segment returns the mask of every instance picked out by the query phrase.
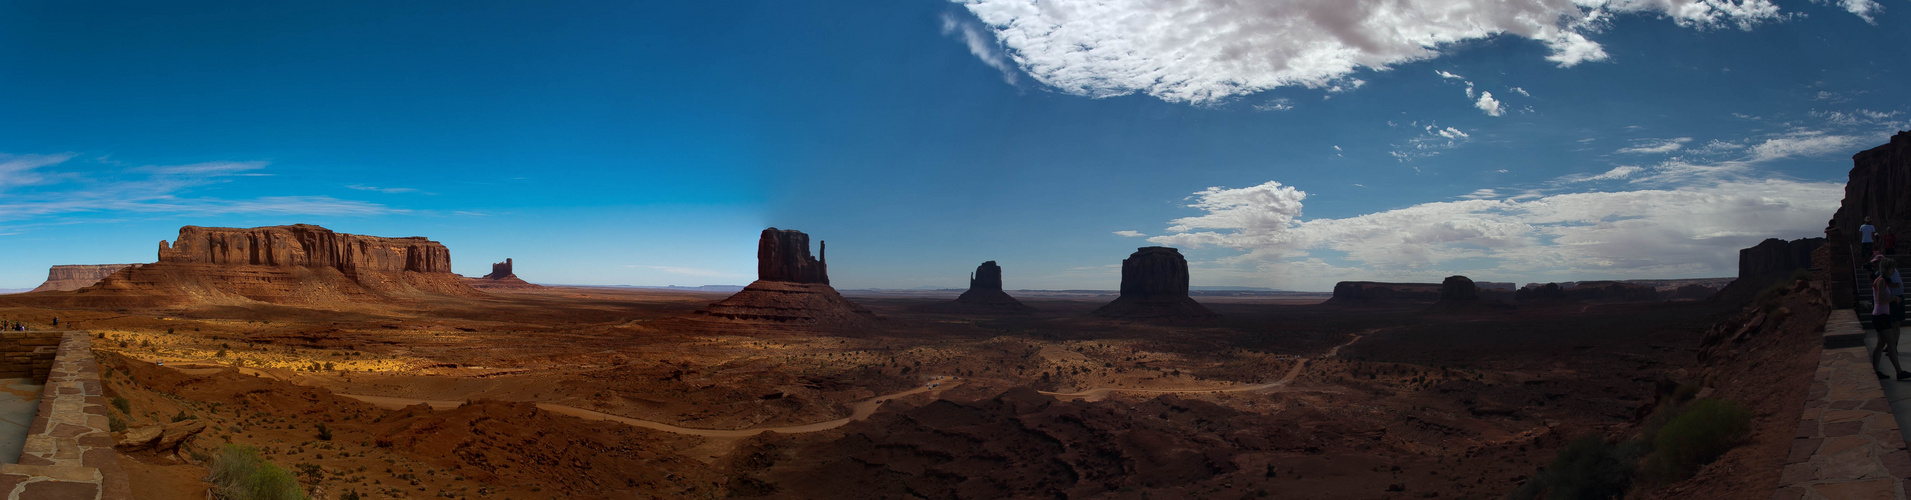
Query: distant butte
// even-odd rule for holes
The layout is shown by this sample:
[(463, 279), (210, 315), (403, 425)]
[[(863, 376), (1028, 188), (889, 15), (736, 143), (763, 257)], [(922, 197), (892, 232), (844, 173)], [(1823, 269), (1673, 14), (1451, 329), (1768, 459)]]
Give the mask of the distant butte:
[(986, 314), (1031, 314), (1035, 309), (1022, 303), (1003, 290), (1002, 269), (995, 261), (988, 261), (981, 264), (971, 276), (969, 289), (957, 298), (949, 309), (953, 312), (966, 312)]
[(481, 290), (530, 290), (543, 288), (542, 286), (526, 282), (516, 276), (513, 271), (513, 263), (511, 257), (502, 262), (493, 264), (491, 273), (479, 278), (465, 278), (465, 282), (472, 287)]
[(140, 264), (105, 264), (101, 265), (55, 265), (49, 269), (47, 281), (35, 288), (30, 292), (55, 291), (72, 291), (95, 284), (104, 278), (122, 269), (135, 266)]
[(1175, 248), (1158, 247), (1141, 247), (1123, 261), (1121, 295), (1114, 301), (1094, 311), (1092, 315), (1121, 319), (1174, 319), (1209, 318), (1218, 316), (1189, 297), (1189, 276), (1186, 259)]
[(781, 230), (773, 227), (764, 230), (760, 235), (758, 252), (758, 279), (737, 293), (695, 313), (700, 317), (760, 324), (779, 324), (836, 327), (859, 325), (877, 318), (873, 313), (841, 296), (829, 283), (825, 259), (809, 255), (809, 236), (796, 230)]
[(452, 273), (449, 250), (441, 243), (421, 237), (390, 238), (339, 233), (317, 226), (304, 224), (248, 228), (182, 227), (173, 243), (160, 241), (156, 263), (122, 268), (93, 285), (72, 292), (74, 305), (154, 305), (192, 303), (227, 303), (255, 301), (274, 303), (323, 303), (341, 301), (384, 301), (422, 295), (482, 296)]

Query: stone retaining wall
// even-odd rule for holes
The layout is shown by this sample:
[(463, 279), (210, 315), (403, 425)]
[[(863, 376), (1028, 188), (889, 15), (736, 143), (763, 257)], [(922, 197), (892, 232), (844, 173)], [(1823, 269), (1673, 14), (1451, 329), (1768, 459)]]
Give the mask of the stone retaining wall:
[(0, 331), (0, 378), (31, 378), (37, 381), (44, 381), (53, 365), (55, 357), (64, 334), (59, 331), (34, 331)]
[(128, 477), (119, 464), (109, 426), (109, 411), (90, 344), (89, 333), (82, 331), (58, 332), (58, 347), (47, 374), (38, 412), (30, 429), (18, 463), (0, 465), (0, 500), (50, 499), (120, 500), (132, 498)]

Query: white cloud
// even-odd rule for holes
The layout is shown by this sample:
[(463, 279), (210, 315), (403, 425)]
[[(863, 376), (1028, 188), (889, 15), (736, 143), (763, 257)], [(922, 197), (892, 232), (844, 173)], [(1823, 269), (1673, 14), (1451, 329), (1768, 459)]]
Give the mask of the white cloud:
[(395, 194), (419, 192), (419, 190), (414, 188), (403, 188), (391, 187), (385, 188), (356, 184), (345, 186), (350, 189), (366, 191), (371, 191), (389, 194)]
[(1567, 176), (1560, 179), (1562, 182), (1571, 183), (1608, 180), (1623, 180), (1646, 169), (1638, 166), (1619, 166), (1600, 174), (1592, 175)]
[(1859, 17), (1868, 23), (1875, 25), (1874, 15), (1882, 11), (1884, 7), (1873, 0), (1813, 0), (1813, 3), (1823, 5), (1834, 4)]
[(1525, 97), (1531, 97), (1530, 93), (1524, 89), (1520, 87), (1509, 87), (1508, 90), (1519, 94)]
[[(1210, 275), (1283, 276), (1299, 281), (1278, 284), (1296, 289), (1327, 289), (1335, 280), (1421, 278), (1458, 273), (1500, 280), (1539, 280), (1673, 276), (1730, 276), (1735, 269), (1737, 250), (1769, 237), (1797, 237), (1816, 233), (1844, 195), (1842, 183), (1769, 180), (1721, 182), (1665, 189), (1539, 195), (1426, 203), (1339, 219), (1300, 219), (1305, 193), (1275, 182), (1242, 189), (1211, 188), (1194, 194), (1198, 201), (1189, 206), (1203, 210), (1205, 215), (1174, 219), (1169, 234), (1148, 238), (1153, 243), (1186, 247), (1216, 246), (1243, 251), (1238, 255), (1200, 264)], [(1329, 264), (1337, 253), (1346, 264)]]
[(1130, 230), (1123, 230), (1119, 231), (1115, 231), (1112, 233), (1119, 236), (1128, 237), (1143, 237), (1147, 236), (1147, 235), (1138, 231)]
[(1478, 100), (1474, 105), (1490, 116), (1498, 117), (1503, 115), (1505, 109), (1503, 104), (1494, 98), (1490, 92), (1482, 91)]
[(1449, 79), (1466, 80), (1465, 78), (1459, 75), (1449, 72), (1442, 70), (1436, 70), (1436, 74), (1437, 74), (1443, 78)]
[(1452, 127), (1439, 127), (1433, 123), (1422, 127), (1423, 134), (1417, 135), (1408, 139), (1405, 144), (1396, 145), (1394, 150), (1389, 153), (1399, 161), (1406, 162), (1421, 158), (1435, 156), (1446, 150), (1455, 148), (1469, 140), (1471, 136), (1463, 131)]
[(1254, 109), (1261, 111), (1285, 111), (1295, 109), (1291, 100), (1287, 98), (1278, 98), (1255, 106)]
[(1496, 198), (1500, 196), (1495, 189), (1478, 189), (1471, 193), (1459, 196), (1460, 198), (1469, 199), (1489, 199)]
[(941, 15), (941, 30), (944, 35), (955, 36), (964, 42), (970, 53), (989, 66), (996, 69), (1002, 73), (1004, 81), (1012, 85), (1017, 82), (1018, 73), (1004, 54), (997, 41), (988, 34), (984, 33), (984, 29), (972, 21), (960, 19), (948, 13)]
[(1679, 137), (1670, 139), (1651, 139), (1640, 141), (1635, 141), (1635, 146), (1620, 149), (1615, 152), (1619, 153), (1644, 154), (1661, 154), (1673, 152), (1683, 148), (1684, 144), (1693, 140), (1689, 137)]
[[(76, 217), (121, 213), (142, 214), (209, 215), (237, 214), (358, 216), (410, 212), (374, 203), (320, 196), (270, 196), (245, 199), (234, 199), (192, 196), (193, 188), (228, 181), (231, 176), (259, 176), (252, 171), (263, 169), (267, 162), (218, 162), (125, 168), (103, 176), (88, 172), (89, 167), (69, 167), (65, 164), (75, 155), (0, 155), (0, 187), (16, 187), (0, 200), (0, 223), (7, 223), (7, 228), (80, 222)], [(63, 171), (54, 171), (56, 167), (68, 167)]]
[[(1106, 97), (1139, 92), (1172, 102), (1206, 103), (1285, 86), (1350, 89), (1359, 85), (1340, 83), (1360, 69), (1384, 70), (1399, 64), (1434, 58), (1459, 42), (1508, 35), (1539, 41), (1553, 52), (1546, 58), (1564, 68), (1609, 57), (1598, 44), (1584, 35), (1599, 31), (1615, 13), (1659, 14), (1681, 26), (1707, 29), (1731, 25), (1744, 29), (1781, 17), (1771, 0), (1457, 0), (1442, 2), (1381, 2), (1318, 0), (1272, 0), (1252, 2), (1217, 0), (955, 0), (980, 19), (1016, 66), (1044, 85), (1075, 95)], [(983, 62), (996, 65), (995, 52), (976, 49), (975, 37), (963, 36)]]
[(1860, 136), (1832, 134), (1817, 130), (1796, 130), (1777, 137), (1770, 138), (1761, 143), (1751, 146), (1750, 151), (1752, 156), (1749, 161), (1766, 161), (1798, 156), (1810, 156), (1828, 153), (1845, 151), (1859, 144), (1863, 140)]

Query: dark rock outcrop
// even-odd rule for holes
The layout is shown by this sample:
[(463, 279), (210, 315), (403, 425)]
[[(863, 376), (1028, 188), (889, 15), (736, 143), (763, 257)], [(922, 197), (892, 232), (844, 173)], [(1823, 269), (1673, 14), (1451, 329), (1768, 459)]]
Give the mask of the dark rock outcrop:
[(1660, 300), (1658, 293), (1654, 287), (1615, 281), (1584, 281), (1571, 288), (1563, 290), (1567, 300), (1578, 301), (1626, 302), (1651, 302)]
[(32, 290), (32, 292), (51, 291), (71, 291), (90, 286), (118, 271), (139, 264), (108, 264), (104, 265), (55, 265), (49, 269), (47, 281)]
[(987, 261), (980, 265), (971, 277), (970, 287), (951, 304), (950, 312), (966, 312), (992, 314), (1025, 314), (1033, 312), (1034, 308), (1023, 304), (1003, 290), (1002, 270), (995, 261)]
[(1439, 301), (1452, 303), (1474, 302), (1480, 300), (1480, 290), (1471, 279), (1464, 276), (1457, 275), (1445, 278), (1441, 285), (1441, 293)]
[(479, 290), (529, 290), (543, 288), (538, 285), (529, 283), (515, 276), (513, 269), (513, 262), (510, 257), (503, 262), (493, 264), (491, 273), (479, 278), (465, 278), (466, 283)]
[(764, 230), (760, 236), (758, 254), (758, 280), (797, 283), (810, 283), (829, 284), (826, 261), (826, 242), (819, 245), (819, 257), (812, 257), (809, 250), (809, 237), (804, 233), (794, 230), (779, 230), (772, 227)]
[(1825, 238), (1802, 238), (1790, 241), (1774, 238), (1770, 238), (1750, 248), (1741, 249), (1739, 253), (1738, 278), (1761, 277), (1771, 275), (1787, 274), (1802, 269), (1809, 269), (1812, 265), (1812, 252), (1826, 242)]
[(1551, 301), (1562, 301), (1566, 299), (1565, 290), (1557, 283), (1548, 283), (1543, 285), (1535, 284), (1529, 284), (1514, 293), (1514, 300), (1520, 302)]
[(1441, 284), (1421, 283), (1393, 283), (1362, 281), (1344, 281), (1336, 284), (1332, 297), (1323, 304), (1347, 306), (1407, 304), (1427, 304), (1436, 302), (1441, 298), (1443, 288)]
[(695, 318), (710, 321), (720, 320), (741, 322), (759, 326), (766, 324), (798, 326), (843, 327), (861, 326), (877, 318), (873, 313), (843, 297), (829, 285), (824, 260), (810, 257), (808, 245), (809, 236), (799, 231), (770, 228), (761, 232), (759, 244), (759, 279), (735, 294), (695, 313)]
[(1154, 319), (1205, 318), (1218, 316), (1189, 297), (1189, 274), (1186, 260), (1177, 249), (1166, 247), (1141, 247), (1123, 262), (1121, 295), (1114, 301), (1091, 313), (1103, 317), (1127, 319)]
[(174, 243), (160, 242), (156, 263), (123, 268), (93, 285), (74, 292), (85, 303), (139, 304), (216, 303), (257, 301), (275, 303), (322, 303), (338, 301), (383, 301), (419, 295), (482, 296), (451, 272), (449, 251), (443, 244), (420, 237), (389, 238), (338, 233), (318, 226), (300, 225), (247, 228), (182, 227)]
[(1662, 292), (1662, 298), (1666, 300), (1704, 300), (1709, 298), (1719, 291), (1716, 288), (1695, 284), (1681, 286), (1668, 292)]

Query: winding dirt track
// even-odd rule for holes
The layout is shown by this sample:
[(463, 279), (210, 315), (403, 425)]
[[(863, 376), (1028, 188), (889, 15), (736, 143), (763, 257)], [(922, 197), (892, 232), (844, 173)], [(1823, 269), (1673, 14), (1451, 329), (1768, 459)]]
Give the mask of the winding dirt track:
[[(1070, 393), (1039, 391), (1041, 394), (1053, 396), (1059, 399), (1081, 399), (1087, 401), (1098, 401), (1106, 398), (1112, 392), (1122, 392), (1152, 394), (1246, 392), (1268, 391), (1288, 385), (1300, 375), (1305, 367), (1313, 358), (1300, 358), (1281, 379), (1261, 384), (1220, 388), (1159, 388), (1149, 389), (1137, 388), (1103, 387)], [(1375, 329), (1355, 335), (1348, 341), (1332, 348), (1319, 358), (1334, 357), (1340, 349), (1358, 341), (1365, 335), (1379, 330)]]
[[(870, 417), (885, 401), (927, 392), (939, 392), (961, 384), (960, 380), (936, 376), (930, 383), (904, 391), (875, 397), (854, 403), (850, 417), (801, 425), (739, 429), (706, 429), (682, 427), (659, 422), (620, 416), (572, 406), (541, 402), (535, 403), (539, 409), (591, 420), (612, 421), (667, 432), (713, 438), (734, 439), (745, 438), (772, 431), (780, 433), (807, 433), (837, 428)], [(1246, 392), (1267, 391), (1287, 386), (1298, 377), (1313, 358), (1301, 358), (1281, 379), (1261, 384), (1220, 388), (1158, 388), (1154, 389), (1102, 387), (1074, 393), (1040, 392), (1061, 399), (1082, 399), (1088, 401), (1100, 401), (1115, 392), (1152, 394)], [(467, 401), (442, 400), (336, 393), (336, 395), (353, 398), (385, 408), (398, 409), (417, 404), (426, 404), (435, 409), (453, 409)], [(209, 366), (193, 363), (183, 366), (168, 366), (183, 373), (195, 375), (204, 375), (235, 368), (216, 364)], [(1341, 349), (1378, 330), (1369, 330), (1327, 351), (1322, 357), (1333, 357)], [(273, 373), (254, 369), (237, 368), (242, 374), (254, 374), (299, 383)]]

